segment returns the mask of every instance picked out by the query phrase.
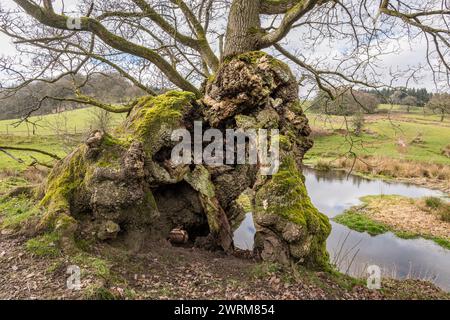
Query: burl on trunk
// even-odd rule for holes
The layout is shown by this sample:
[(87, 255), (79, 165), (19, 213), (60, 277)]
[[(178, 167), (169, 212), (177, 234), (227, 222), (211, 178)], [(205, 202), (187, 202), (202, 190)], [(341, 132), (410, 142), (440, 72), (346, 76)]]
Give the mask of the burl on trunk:
[[(256, 51), (225, 59), (216, 74), (208, 81), (204, 98), (198, 101), (192, 93), (172, 91), (157, 97), (143, 97), (136, 105), (125, 123), (111, 135), (98, 131), (93, 133), (89, 139), (55, 167), (41, 191), (41, 205), (47, 210), (40, 222), (39, 228), (51, 228), (60, 234), (63, 245), (70, 247), (74, 235), (88, 236), (94, 234), (99, 241), (115, 238), (130, 242), (137, 247), (144, 241), (168, 238), (173, 229), (183, 229), (197, 246), (233, 251), (232, 228), (233, 220), (244, 211), (238, 199), (245, 192), (255, 196), (251, 199), (257, 231), (254, 251), (265, 260), (287, 263), (293, 261), (321, 269), (329, 264), (325, 244), (331, 228), (328, 219), (314, 208), (307, 194), (300, 166), (305, 152), (311, 148), (310, 129), (298, 98), (298, 85), (288, 66), (264, 53)], [(272, 176), (261, 176), (256, 165), (229, 165), (217, 167), (202, 165), (176, 165), (171, 162), (171, 151), (175, 144), (171, 139), (172, 130), (183, 128), (193, 132), (193, 121), (203, 121), (203, 129), (215, 128), (224, 132), (227, 128), (280, 129), (280, 170)]]

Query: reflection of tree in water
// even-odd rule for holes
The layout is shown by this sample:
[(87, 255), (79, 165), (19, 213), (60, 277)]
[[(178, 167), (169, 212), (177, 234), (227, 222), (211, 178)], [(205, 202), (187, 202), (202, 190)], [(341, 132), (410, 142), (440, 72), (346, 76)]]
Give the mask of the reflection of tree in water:
[(233, 232), (234, 232), (241, 226), (244, 221), (246, 217), (247, 213), (243, 212), (241, 212), (241, 213), (232, 219), (231, 220), (231, 227)]
[(350, 182), (354, 185), (359, 187), (363, 182), (367, 182), (371, 181), (354, 175), (348, 175), (348, 173), (344, 171), (339, 170), (321, 171), (315, 170), (304, 166), (303, 171), (304, 175), (311, 175), (316, 178), (317, 182), (326, 182), (331, 183), (337, 181), (342, 181), (340, 182), (346, 181)]

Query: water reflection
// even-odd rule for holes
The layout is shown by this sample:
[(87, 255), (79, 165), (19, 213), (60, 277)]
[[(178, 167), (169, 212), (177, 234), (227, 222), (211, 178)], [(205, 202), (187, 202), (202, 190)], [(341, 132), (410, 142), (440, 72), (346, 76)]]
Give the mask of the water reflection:
[[(336, 263), (342, 272), (346, 272), (355, 276), (364, 276), (368, 265), (375, 264), (381, 267), (385, 275), (401, 279), (409, 277), (427, 279), (432, 281), (444, 289), (450, 291), (450, 251), (443, 248), (428, 240), (420, 239), (405, 240), (401, 239), (390, 233), (372, 237), (366, 233), (359, 233), (332, 221), (332, 232), (327, 242), (327, 246), (332, 262)], [(317, 208), (331, 218), (360, 203), (359, 198), (368, 195), (399, 195), (414, 198), (429, 196), (444, 196), (441, 192), (402, 183), (390, 183), (379, 180), (369, 180), (355, 176), (348, 177), (344, 172), (318, 172), (311, 169), (305, 168), (304, 172), (307, 188), (312, 201)], [(250, 212), (235, 233), (235, 244), (238, 248), (252, 250), (255, 230), (251, 213)]]
[(369, 195), (397, 195), (406, 196), (412, 198), (418, 198), (428, 196), (443, 196), (442, 192), (403, 183), (393, 183), (380, 180), (370, 180), (351, 175), (349, 176), (345, 173), (340, 171), (322, 172), (316, 171), (308, 168), (304, 168), (304, 173), (306, 180), (306, 187), (313, 202), (320, 211), (332, 218), (353, 206), (361, 203), (359, 198)]
[(252, 250), (254, 242), (254, 237), (256, 230), (253, 219), (252, 213), (247, 213), (244, 220), (239, 227), (234, 233), (234, 243), (236, 247), (245, 250)]

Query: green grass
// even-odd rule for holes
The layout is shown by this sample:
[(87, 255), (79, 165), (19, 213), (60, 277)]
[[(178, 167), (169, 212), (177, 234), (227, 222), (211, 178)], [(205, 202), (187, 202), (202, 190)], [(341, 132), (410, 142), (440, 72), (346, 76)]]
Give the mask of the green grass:
[(22, 177), (12, 175), (14, 176), (9, 176), (2, 178), (0, 178), (0, 195), (4, 194), (12, 190), (17, 187), (24, 186), (28, 185), (29, 184), (27, 180)]
[(35, 203), (26, 196), (21, 196), (13, 198), (5, 199), (0, 199), (0, 213), (1, 223), (0, 225), (1, 229), (10, 229), (14, 230), (21, 226), (24, 222), (40, 213), (38, 209), (36, 208)]
[[(450, 159), (442, 154), (442, 150), (450, 143), (450, 120), (442, 123), (431, 116), (407, 115), (402, 114), (401, 117), (390, 119), (386, 118), (373, 121), (369, 120), (365, 127), (369, 132), (359, 137), (351, 136), (354, 142), (352, 151), (356, 152), (358, 156), (377, 156), (428, 163), (443, 164), (450, 165)], [(326, 130), (329, 134), (316, 136), (314, 148), (308, 152), (305, 159), (306, 163), (317, 163), (318, 159), (332, 160), (349, 152), (351, 144), (348, 137), (335, 131), (339, 129), (345, 129), (345, 118), (337, 116), (318, 116), (314, 114), (307, 114), (313, 128), (321, 131)], [(399, 139), (407, 143), (407, 148), (399, 148), (398, 143)], [(423, 143), (412, 143), (411, 142), (420, 135)]]
[(345, 213), (334, 218), (334, 222), (335, 221), (348, 227), (353, 230), (360, 232), (366, 232), (373, 236), (383, 234), (389, 231), (389, 230), (386, 226), (382, 224), (372, 220), (368, 216), (359, 213), (352, 210), (345, 211)]
[[(70, 143), (63, 141), (63, 139), (56, 136), (40, 136), (35, 136), (28, 137), (16, 136), (0, 136), (0, 145), (8, 147), (32, 148), (49, 152), (57, 155), (60, 157), (66, 156), (71, 149), (77, 144), (70, 141)], [(49, 164), (53, 163), (53, 158), (39, 153), (24, 151), (7, 151), (17, 159), (23, 160), (23, 164), (0, 151), (0, 171), (6, 169), (11, 170), (22, 171), (28, 167), (33, 161), (32, 157), (36, 158), (38, 161)], [(74, 137), (74, 141), (79, 142), (82, 140), (82, 136), (78, 137)]]
[(430, 237), (429, 240), (431, 240), (438, 244), (439, 245), (449, 250), (450, 250), (450, 241), (446, 240), (446, 239), (434, 237)]
[[(87, 108), (47, 115), (30, 117), (29, 122), (36, 124), (34, 135), (46, 136), (57, 135), (62, 133), (77, 134), (84, 133), (92, 128), (92, 123), (96, 113), (100, 109), (93, 107)], [(33, 127), (31, 124), (23, 123), (16, 127), (17, 120), (2, 120), (0, 123), (0, 135), (4, 135), (8, 134), (18, 136), (33, 136)], [(113, 125), (119, 123), (125, 119), (125, 114), (111, 114), (111, 122)]]
[(88, 271), (88, 272), (105, 279), (109, 279), (111, 275), (110, 269), (106, 260), (99, 258), (93, 256), (85, 252), (81, 252), (74, 256), (71, 261), (75, 264), (78, 265)]
[[(36, 124), (34, 131), (30, 124), (23, 123), (16, 127), (14, 125), (18, 120), (6, 120), (0, 121), (0, 146), (30, 148), (46, 151), (62, 157), (66, 156), (76, 145), (82, 141), (85, 136), (95, 125), (95, 121), (97, 108), (86, 108), (61, 113), (32, 117), (28, 120)], [(25, 161), (21, 163), (0, 151), (0, 171), (4, 169), (22, 171), (28, 167), (33, 160), (32, 157), (43, 163), (52, 163), (53, 159), (45, 155), (37, 153), (25, 151), (7, 151), (16, 158)], [(111, 127), (116, 126), (125, 119), (125, 114), (111, 114), (111, 119), (110, 123)]]
[(49, 233), (38, 237), (31, 239), (26, 242), (26, 247), (27, 251), (40, 257), (56, 257), (60, 255), (61, 251), (58, 245), (59, 240), (59, 236), (55, 233)]
[[(381, 104), (377, 107), (379, 111), (383, 111), (395, 113), (408, 113), (408, 107), (404, 105), (386, 104)], [(410, 107), (409, 108), (409, 114), (422, 114), (427, 113), (428, 110), (421, 107), (412, 106)]]
[(266, 277), (269, 275), (274, 274), (281, 271), (282, 270), (282, 266), (277, 263), (266, 262), (262, 262), (257, 264), (250, 268), (249, 272), (251, 277), (255, 278), (256, 279), (261, 279)]

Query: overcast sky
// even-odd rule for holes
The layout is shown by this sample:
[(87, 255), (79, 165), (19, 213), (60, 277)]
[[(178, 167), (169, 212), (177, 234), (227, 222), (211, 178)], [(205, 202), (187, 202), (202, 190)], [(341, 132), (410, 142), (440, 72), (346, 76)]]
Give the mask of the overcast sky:
[[(391, 45), (395, 46), (399, 45), (401, 48), (401, 53), (385, 55), (381, 57), (381, 64), (384, 68), (384, 73), (386, 78), (382, 80), (389, 83), (389, 69), (404, 69), (410, 66), (426, 65), (426, 46), (424, 41), (417, 41), (411, 44), (407, 39)], [(10, 38), (0, 33), (0, 55), (12, 56), (16, 54), (15, 48)], [(335, 46), (331, 47), (324, 43), (318, 50), (312, 54), (316, 56), (329, 57), (338, 52), (339, 48)], [(424, 87), (432, 91), (435, 91), (435, 86), (432, 80), (431, 76), (424, 75), (422, 79), (417, 83), (410, 83), (410, 86), (419, 87)], [(11, 7), (16, 7), (12, 0), (2, 0), (1, 6), (4, 8)], [(65, 0), (65, 8), (70, 11), (70, 6), (77, 2), (75, 0)], [(294, 46), (296, 43), (296, 37), (295, 33), (291, 33), (289, 37), (290, 39), (289, 44)], [(403, 85), (405, 80), (406, 79), (402, 79), (401, 83), (397, 83), (397, 85)]]

